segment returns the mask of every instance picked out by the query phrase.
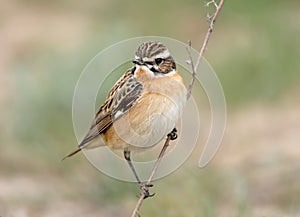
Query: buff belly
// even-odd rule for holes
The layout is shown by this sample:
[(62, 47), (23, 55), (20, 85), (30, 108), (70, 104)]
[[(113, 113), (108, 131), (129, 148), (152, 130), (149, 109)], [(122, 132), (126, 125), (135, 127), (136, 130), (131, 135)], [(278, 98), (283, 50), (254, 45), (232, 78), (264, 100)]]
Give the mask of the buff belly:
[(139, 149), (148, 148), (157, 144), (173, 129), (181, 113), (182, 106), (175, 102), (173, 99), (157, 93), (149, 93), (144, 96), (142, 100), (135, 104), (129, 112), (123, 115), (120, 119), (116, 120), (112, 126), (108, 128), (102, 136), (104, 143), (113, 149), (122, 149), (128, 147), (131, 149)]

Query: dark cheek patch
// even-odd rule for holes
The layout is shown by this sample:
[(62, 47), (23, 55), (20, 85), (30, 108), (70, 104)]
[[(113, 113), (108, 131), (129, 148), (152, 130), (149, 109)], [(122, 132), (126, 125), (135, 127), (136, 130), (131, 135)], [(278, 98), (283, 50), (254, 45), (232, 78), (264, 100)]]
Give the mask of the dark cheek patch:
[(160, 72), (153, 67), (151, 67), (150, 70), (155, 73), (156, 73)]
[(161, 64), (161, 68), (160, 68), (162, 73), (167, 73), (171, 71), (172, 69), (172, 67), (170, 63), (168, 62), (163, 63), (165, 64)]

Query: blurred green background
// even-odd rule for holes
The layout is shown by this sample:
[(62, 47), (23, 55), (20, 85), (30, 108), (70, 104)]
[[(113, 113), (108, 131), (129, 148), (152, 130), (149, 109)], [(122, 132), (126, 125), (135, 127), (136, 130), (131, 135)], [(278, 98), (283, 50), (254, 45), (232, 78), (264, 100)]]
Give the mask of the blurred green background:
[[(200, 48), (207, 29), (206, 14), (208, 10), (201, 1), (191, 0), (116, 1), (102, 0), (97, 1), (43, 0), (13, 0), (0, 2), (0, 99), (1, 123), (0, 140), (1, 144), (0, 161), (0, 217), (71, 216), (129, 216), (137, 200), (138, 190), (134, 184), (121, 182), (105, 176), (92, 167), (82, 154), (63, 162), (59, 161), (76, 143), (72, 125), (71, 107), (74, 88), (81, 72), (90, 59), (107, 46), (128, 38), (147, 35), (156, 35), (174, 38), (184, 42), (192, 40), (194, 48)], [(299, 136), (300, 124), (299, 104), (300, 58), (300, 2), (295, 0), (254, 1), (226, 0), (207, 49), (205, 56), (213, 66), (223, 86), (228, 106), (227, 126), (222, 147), (209, 165), (201, 169), (197, 167), (198, 158), (205, 142), (200, 140), (196, 151), (182, 167), (164, 179), (155, 182), (153, 190), (157, 195), (152, 199), (146, 200), (140, 212), (141, 216), (223, 216), (300, 216)]]

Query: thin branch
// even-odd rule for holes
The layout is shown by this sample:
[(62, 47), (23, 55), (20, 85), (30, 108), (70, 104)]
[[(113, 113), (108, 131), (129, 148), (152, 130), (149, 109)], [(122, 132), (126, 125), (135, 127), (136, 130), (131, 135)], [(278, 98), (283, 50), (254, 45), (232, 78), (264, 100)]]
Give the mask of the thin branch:
[(191, 95), (193, 86), (196, 78), (196, 70), (193, 69), (195, 69), (194, 66), (193, 60), (191, 54), (191, 49), (192, 49), (191, 45), (191, 41), (189, 40), (188, 44), (188, 48), (187, 46), (186, 48), (188, 55), (189, 59), (187, 63), (191, 65), (192, 71), (192, 79), (189, 85), (187, 95), (187, 99), (189, 99)]
[[(167, 138), (160, 153), (156, 162), (146, 183), (146, 185), (150, 185), (157, 170), (165, 153), (167, 148), (169, 145), (170, 139), (171, 141), (172, 135), (170, 134), (168, 134)], [(137, 204), (135, 208), (132, 213), (131, 217), (136, 217), (141, 206), (143, 202), (146, 197), (146, 196), (143, 190), (142, 192), (139, 199)]]
[(211, 1), (206, 3), (205, 6), (210, 6), (208, 5), (212, 4), (216, 7), (216, 11), (213, 16), (209, 16), (208, 14), (208, 19), (210, 22), (210, 24), (204, 40), (201, 48), (196, 62), (194, 66), (193, 63), (193, 61), (191, 57), (190, 47), (191, 43), (189, 43), (189, 48), (187, 48), (189, 57), (189, 62), (191, 63), (192, 67), (192, 79), (189, 85), (188, 90), (187, 99), (189, 99), (191, 95), (192, 89), (194, 84), (196, 73), (198, 69), (204, 53), (205, 51), (212, 32), (216, 21), (219, 14), (223, 5), (224, 1), (225, 0), (221, 0), (218, 6), (215, 0), (213, 0)]
[[(215, 23), (223, 5), (224, 1), (224, 0), (220, 1), (219, 5), (217, 4), (215, 0), (206, 3), (206, 6), (209, 6), (211, 4), (215, 5), (216, 11), (213, 16), (209, 16), (210, 25), (205, 38), (197, 59), (197, 60), (194, 66), (191, 54), (191, 42), (190, 40), (187, 49), (189, 59), (188, 64), (190, 64), (192, 68), (192, 79), (190, 83), (188, 88), (187, 99), (189, 99), (191, 95), (192, 90), (195, 80), (196, 75), (196, 71), (197, 71), (202, 58), (207, 46), (210, 37), (214, 27)], [(157, 172), (158, 167), (160, 164), (168, 146), (170, 141), (177, 137), (176, 133), (177, 132), (173, 130), (170, 134), (168, 134), (167, 138), (155, 164), (147, 181), (145, 185), (150, 185), (156, 172)], [(140, 208), (141, 207), (144, 200), (147, 196), (145, 192), (143, 190), (142, 192), (137, 203), (135, 208), (132, 213), (131, 217), (136, 217)]]

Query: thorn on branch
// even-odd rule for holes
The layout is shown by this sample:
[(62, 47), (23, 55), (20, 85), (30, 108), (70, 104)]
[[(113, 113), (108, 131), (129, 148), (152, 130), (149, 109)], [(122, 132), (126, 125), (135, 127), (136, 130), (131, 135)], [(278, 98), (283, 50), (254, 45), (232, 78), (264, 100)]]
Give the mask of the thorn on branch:
[(189, 60), (184, 61), (187, 63), (185, 64), (191, 65), (191, 61)]
[(212, 0), (208, 2), (203, 2), (205, 3), (204, 6), (207, 7), (209, 7), (212, 3), (216, 9), (217, 7), (218, 9), (218, 5), (215, 0)]
[(216, 9), (218, 8), (218, 5), (214, 0), (213, 3)]
[(210, 7), (208, 6), (213, 2), (211, 1), (207, 2), (204, 2), (204, 6), (206, 7)]
[(207, 17), (207, 22), (209, 22), (210, 23), (214, 15), (215, 14), (211, 15), (208, 13), (207, 12), (206, 19)]

